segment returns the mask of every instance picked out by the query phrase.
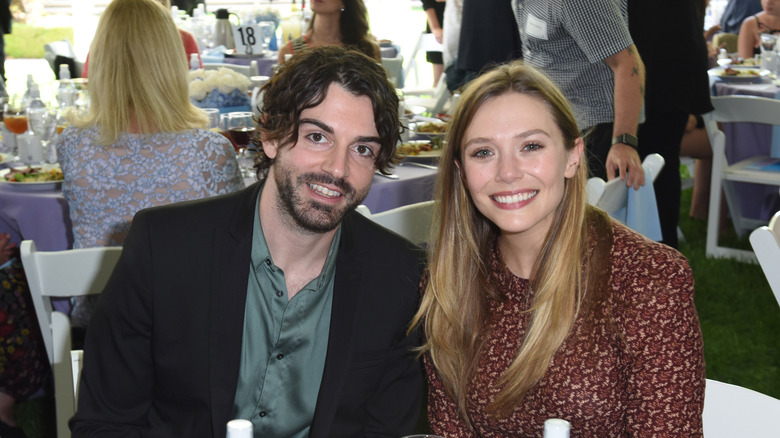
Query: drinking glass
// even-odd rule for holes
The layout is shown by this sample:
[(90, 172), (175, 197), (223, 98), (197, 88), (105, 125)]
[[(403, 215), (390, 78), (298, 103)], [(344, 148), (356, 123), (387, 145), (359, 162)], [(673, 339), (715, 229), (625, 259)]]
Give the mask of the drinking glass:
[(269, 51), (270, 44), (271, 38), (275, 36), (276, 24), (272, 21), (262, 21), (258, 23), (258, 28), (261, 34), (262, 40), (262, 46), (264, 53)]
[(253, 113), (249, 112), (234, 112), (228, 114), (228, 129), (230, 137), (232, 140), (237, 151), (238, 152), (249, 147), (251, 141), (251, 137), (254, 133), (255, 129), (253, 122)]
[(18, 135), (27, 131), (28, 126), (26, 108), (20, 103), (19, 99), (10, 99), (3, 105), (3, 120), (6, 128), (11, 134), (10, 141), (6, 142), (6, 151), (15, 156), (19, 154), (18, 147)]
[(220, 113), (218, 108), (203, 108), (203, 110), (207, 115), (209, 119), (209, 129), (214, 131), (219, 132)]

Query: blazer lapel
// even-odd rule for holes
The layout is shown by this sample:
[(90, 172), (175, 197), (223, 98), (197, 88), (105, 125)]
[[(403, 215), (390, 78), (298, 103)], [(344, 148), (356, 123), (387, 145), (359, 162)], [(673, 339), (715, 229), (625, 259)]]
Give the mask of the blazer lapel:
[(252, 228), (255, 207), (260, 185), (257, 184), (243, 191), (243, 196), (238, 197), (231, 214), (226, 215), (226, 222), (215, 227), (212, 256), (214, 260), (210, 277), (211, 284), (207, 285), (210, 296), (210, 333), (208, 355), (210, 375), (209, 382), (213, 435), (223, 437), (226, 423), (230, 418), (235, 395), (240, 362), (245, 304), (251, 252)]
[(356, 244), (354, 227), (349, 215), (360, 213), (351, 212), (344, 219), (337, 261), (328, 347), (321, 386), (319, 392), (310, 434), (310, 438), (333, 436), (331, 429), (338, 404), (338, 398), (347, 376), (347, 366), (352, 354), (352, 335), (354, 331), (354, 321), (361, 297), (362, 264), (360, 262), (363, 248)]

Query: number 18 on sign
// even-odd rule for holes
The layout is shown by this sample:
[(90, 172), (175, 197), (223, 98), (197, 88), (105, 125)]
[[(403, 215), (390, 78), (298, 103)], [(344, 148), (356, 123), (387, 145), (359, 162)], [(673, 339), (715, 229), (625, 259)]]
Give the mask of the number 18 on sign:
[(240, 25), (233, 27), (233, 33), (236, 49), (236, 53), (245, 53), (249, 55), (263, 55), (263, 38), (257, 27), (253, 25)]

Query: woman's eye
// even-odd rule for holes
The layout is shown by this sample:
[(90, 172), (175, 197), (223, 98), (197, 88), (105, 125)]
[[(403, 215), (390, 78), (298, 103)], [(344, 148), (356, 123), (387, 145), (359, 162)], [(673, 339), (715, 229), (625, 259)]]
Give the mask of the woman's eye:
[(528, 144), (522, 149), (532, 151), (540, 149), (543, 147), (541, 144), (537, 143), (532, 143)]
[(479, 149), (471, 153), (471, 156), (477, 158), (485, 158), (493, 154), (492, 153), (491, 151), (487, 149)]

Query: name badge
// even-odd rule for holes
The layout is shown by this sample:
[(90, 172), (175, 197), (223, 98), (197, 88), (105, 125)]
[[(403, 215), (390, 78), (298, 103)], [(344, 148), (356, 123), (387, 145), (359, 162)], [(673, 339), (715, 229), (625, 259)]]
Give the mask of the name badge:
[(527, 35), (534, 37), (534, 38), (546, 40), (548, 39), (547, 28), (547, 23), (531, 14), (528, 14), (526, 22), (526, 27), (525, 31)]

